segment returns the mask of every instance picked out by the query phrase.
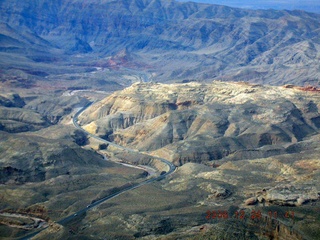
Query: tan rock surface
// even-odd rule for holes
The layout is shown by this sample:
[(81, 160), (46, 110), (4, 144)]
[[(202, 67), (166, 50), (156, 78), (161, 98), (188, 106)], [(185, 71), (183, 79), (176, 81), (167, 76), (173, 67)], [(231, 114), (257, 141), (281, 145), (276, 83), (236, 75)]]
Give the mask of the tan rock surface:
[[(309, 137), (315, 135), (320, 127), (320, 119), (318, 109), (320, 105), (320, 95), (316, 92), (303, 91), (295, 87), (289, 88), (254, 85), (243, 83), (230, 83), (215, 81), (210, 84), (195, 83), (179, 84), (136, 83), (122, 91), (117, 92), (92, 106), (80, 116), (80, 121), (88, 131), (95, 133), (120, 144), (143, 150), (154, 151), (155, 155), (166, 157), (179, 165), (189, 162), (205, 162), (222, 159), (233, 160), (263, 158), (291, 152), (298, 152), (306, 146), (299, 144)], [(294, 174), (293, 169), (289, 166), (280, 168), (289, 175)], [(279, 165), (269, 166), (279, 168)]]

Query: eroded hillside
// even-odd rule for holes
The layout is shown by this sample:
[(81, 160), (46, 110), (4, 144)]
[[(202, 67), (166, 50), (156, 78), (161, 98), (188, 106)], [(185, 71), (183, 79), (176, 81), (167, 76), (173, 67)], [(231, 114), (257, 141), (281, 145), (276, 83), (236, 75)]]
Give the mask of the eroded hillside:
[(262, 158), (281, 154), (299, 152), (303, 142), (312, 136), (318, 134), (320, 125), (319, 109), (320, 99), (319, 92), (306, 91), (292, 86), (282, 87), (261, 86), (242, 83), (228, 83), (215, 81), (211, 84), (203, 84), (195, 83), (166, 85), (162, 84), (136, 84), (122, 91), (116, 93), (95, 104), (81, 116), (81, 122), (86, 130), (121, 144), (145, 151), (152, 151), (156, 154), (170, 159), (178, 165), (188, 162), (208, 163), (214, 160), (233, 160)]
[[(136, 210), (125, 209), (113, 219), (120, 223), (121, 228), (113, 228), (112, 236), (132, 236), (145, 239), (168, 239), (179, 237), (194, 239), (219, 239), (224, 238), (231, 239), (235, 231), (239, 230), (249, 239), (280, 237), (294, 239), (316, 239), (319, 235), (318, 226), (319, 192), (319, 158), (320, 154), (319, 113), (320, 96), (318, 89), (310, 87), (303, 88), (290, 85), (278, 87), (266, 86), (243, 83), (228, 83), (216, 81), (210, 84), (193, 83), (181, 84), (172, 84), (140, 83), (113, 94), (94, 104), (80, 116), (80, 122), (87, 131), (128, 147), (169, 159), (179, 167), (170, 177), (155, 185), (156, 189), (141, 189), (139, 194), (130, 196), (133, 200), (129, 205), (134, 205)], [(229, 215), (223, 220), (210, 214), (208, 219), (204, 214), (206, 210), (219, 212), (224, 211)], [(119, 211), (100, 207), (105, 222), (110, 215)], [(92, 231), (101, 236), (98, 226), (94, 226), (82, 232), (86, 234)], [(261, 211), (263, 218), (254, 220), (253, 212)], [(137, 159), (127, 154), (124, 160), (133, 163)], [(242, 210), (245, 216), (243, 221), (237, 216)], [(86, 216), (89, 222), (95, 218), (95, 214)], [(165, 204), (162, 199), (165, 195), (169, 200)], [(270, 212), (278, 217), (268, 217)], [(144, 209), (142, 214), (138, 209)], [(151, 192), (156, 195), (147, 195)]]

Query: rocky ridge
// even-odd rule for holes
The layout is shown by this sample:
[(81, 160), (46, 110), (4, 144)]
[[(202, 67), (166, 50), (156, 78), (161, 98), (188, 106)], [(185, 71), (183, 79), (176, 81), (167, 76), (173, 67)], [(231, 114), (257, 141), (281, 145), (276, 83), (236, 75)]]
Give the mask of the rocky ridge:
[[(0, 44), (1, 64), (3, 71), (16, 75), (24, 74), (36, 79), (42, 79), (57, 72), (69, 72), (71, 66), (82, 66), (81, 72), (92, 71), (101, 66), (113, 69), (124, 67), (130, 67), (153, 73), (156, 81), (176, 81), (209, 80), (214, 77), (225, 80), (247, 81), (280, 85), (286, 83), (305, 84), (318, 84), (319, 74), (319, 29), (320, 15), (303, 11), (253, 10), (240, 9), (217, 5), (163, 0), (97, 1), (53, 0), (30, 1), (5, 0), (0, 3), (1, 16), (0, 21), (1, 40)], [(124, 51), (130, 53), (133, 58), (119, 59), (113, 57)], [(83, 61), (79, 56), (88, 59)], [(19, 63), (13, 59), (19, 58)]]
[(319, 93), (295, 88), (265, 86), (242, 83), (227, 83), (215, 81), (211, 84), (190, 83), (186, 84), (154, 84), (150, 83), (136, 84), (122, 91), (115, 93), (90, 107), (80, 118), (81, 122), (88, 131), (120, 144), (146, 151), (152, 151), (156, 154), (172, 160), (179, 165), (189, 162), (211, 162), (215, 160), (235, 160), (267, 157), (281, 154), (297, 152), (306, 147), (302, 141), (318, 133), (320, 125), (319, 108)]

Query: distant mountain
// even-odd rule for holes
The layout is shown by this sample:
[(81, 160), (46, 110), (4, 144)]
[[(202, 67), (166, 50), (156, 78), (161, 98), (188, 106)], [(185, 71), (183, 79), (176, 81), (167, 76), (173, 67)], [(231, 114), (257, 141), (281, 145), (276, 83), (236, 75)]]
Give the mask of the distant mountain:
[[(192, 0), (192, 2), (205, 3), (218, 4), (225, 5), (233, 7), (245, 8), (250, 9), (270, 9), (285, 10), (283, 9), (290, 10), (300, 10), (318, 13), (320, 13), (320, 5), (318, 0), (299, 1), (293, 0), (281, 1), (259, 0), (260, 1), (252, 0), (227, 0), (229, 1), (223, 0)], [(183, 2), (187, 2), (190, 0), (179, 0), (177, 1)]]
[(34, 1), (2, 0), (0, 4), (0, 63), (3, 69), (9, 69), (20, 64), (11, 60), (4, 60), (12, 55), (25, 56), (24, 60), (33, 63), (68, 62), (68, 56), (84, 54), (103, 59), (125, 50), (138, 58), (140, 64), (134, 64), (135, 58), (129, 60), (134, 63), (128, 66), (143, 66), (140, 70), (152, 71), (155, 81), (173, 81), (208, 80), (215, 78), (226, 80), (236, 80), (275, 84), (293, 83), (298, 84), (318, 84), (320, 76), (320, 15), (301, 11), (249, 10), (228, 7), (219, 5), (201, 4), (190, 2), (178, 2), (170, 0), (94, 0), (90, 1), (80, 0), (44, 0)]

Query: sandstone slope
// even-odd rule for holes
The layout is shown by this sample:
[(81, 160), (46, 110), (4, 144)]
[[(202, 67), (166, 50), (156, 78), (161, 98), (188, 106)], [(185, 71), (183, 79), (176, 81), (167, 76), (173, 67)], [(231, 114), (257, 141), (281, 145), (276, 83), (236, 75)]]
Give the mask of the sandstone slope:
[(122, 145), (140, 149), (142, 151), (152, 151), (156, 154), (172, 160), (179, 165), (189, 162), (207, 163), (216, 160), (233, 160), (262, 158), (282, 154), (299, 152), (309, 145), (303, 142), (319, 132), (320, 122), (319, 110), (320, 98), (319, 92), (307, 91), (292, 86), (282, 87), (277, 87), (254, 85), (243, 83), (228, 83), (216, 81), (210, 84), (191, 83), (185, 84), (135, 84), (125, 90), (115, 93), (92, 106), (79, 117), (86, 130)]

